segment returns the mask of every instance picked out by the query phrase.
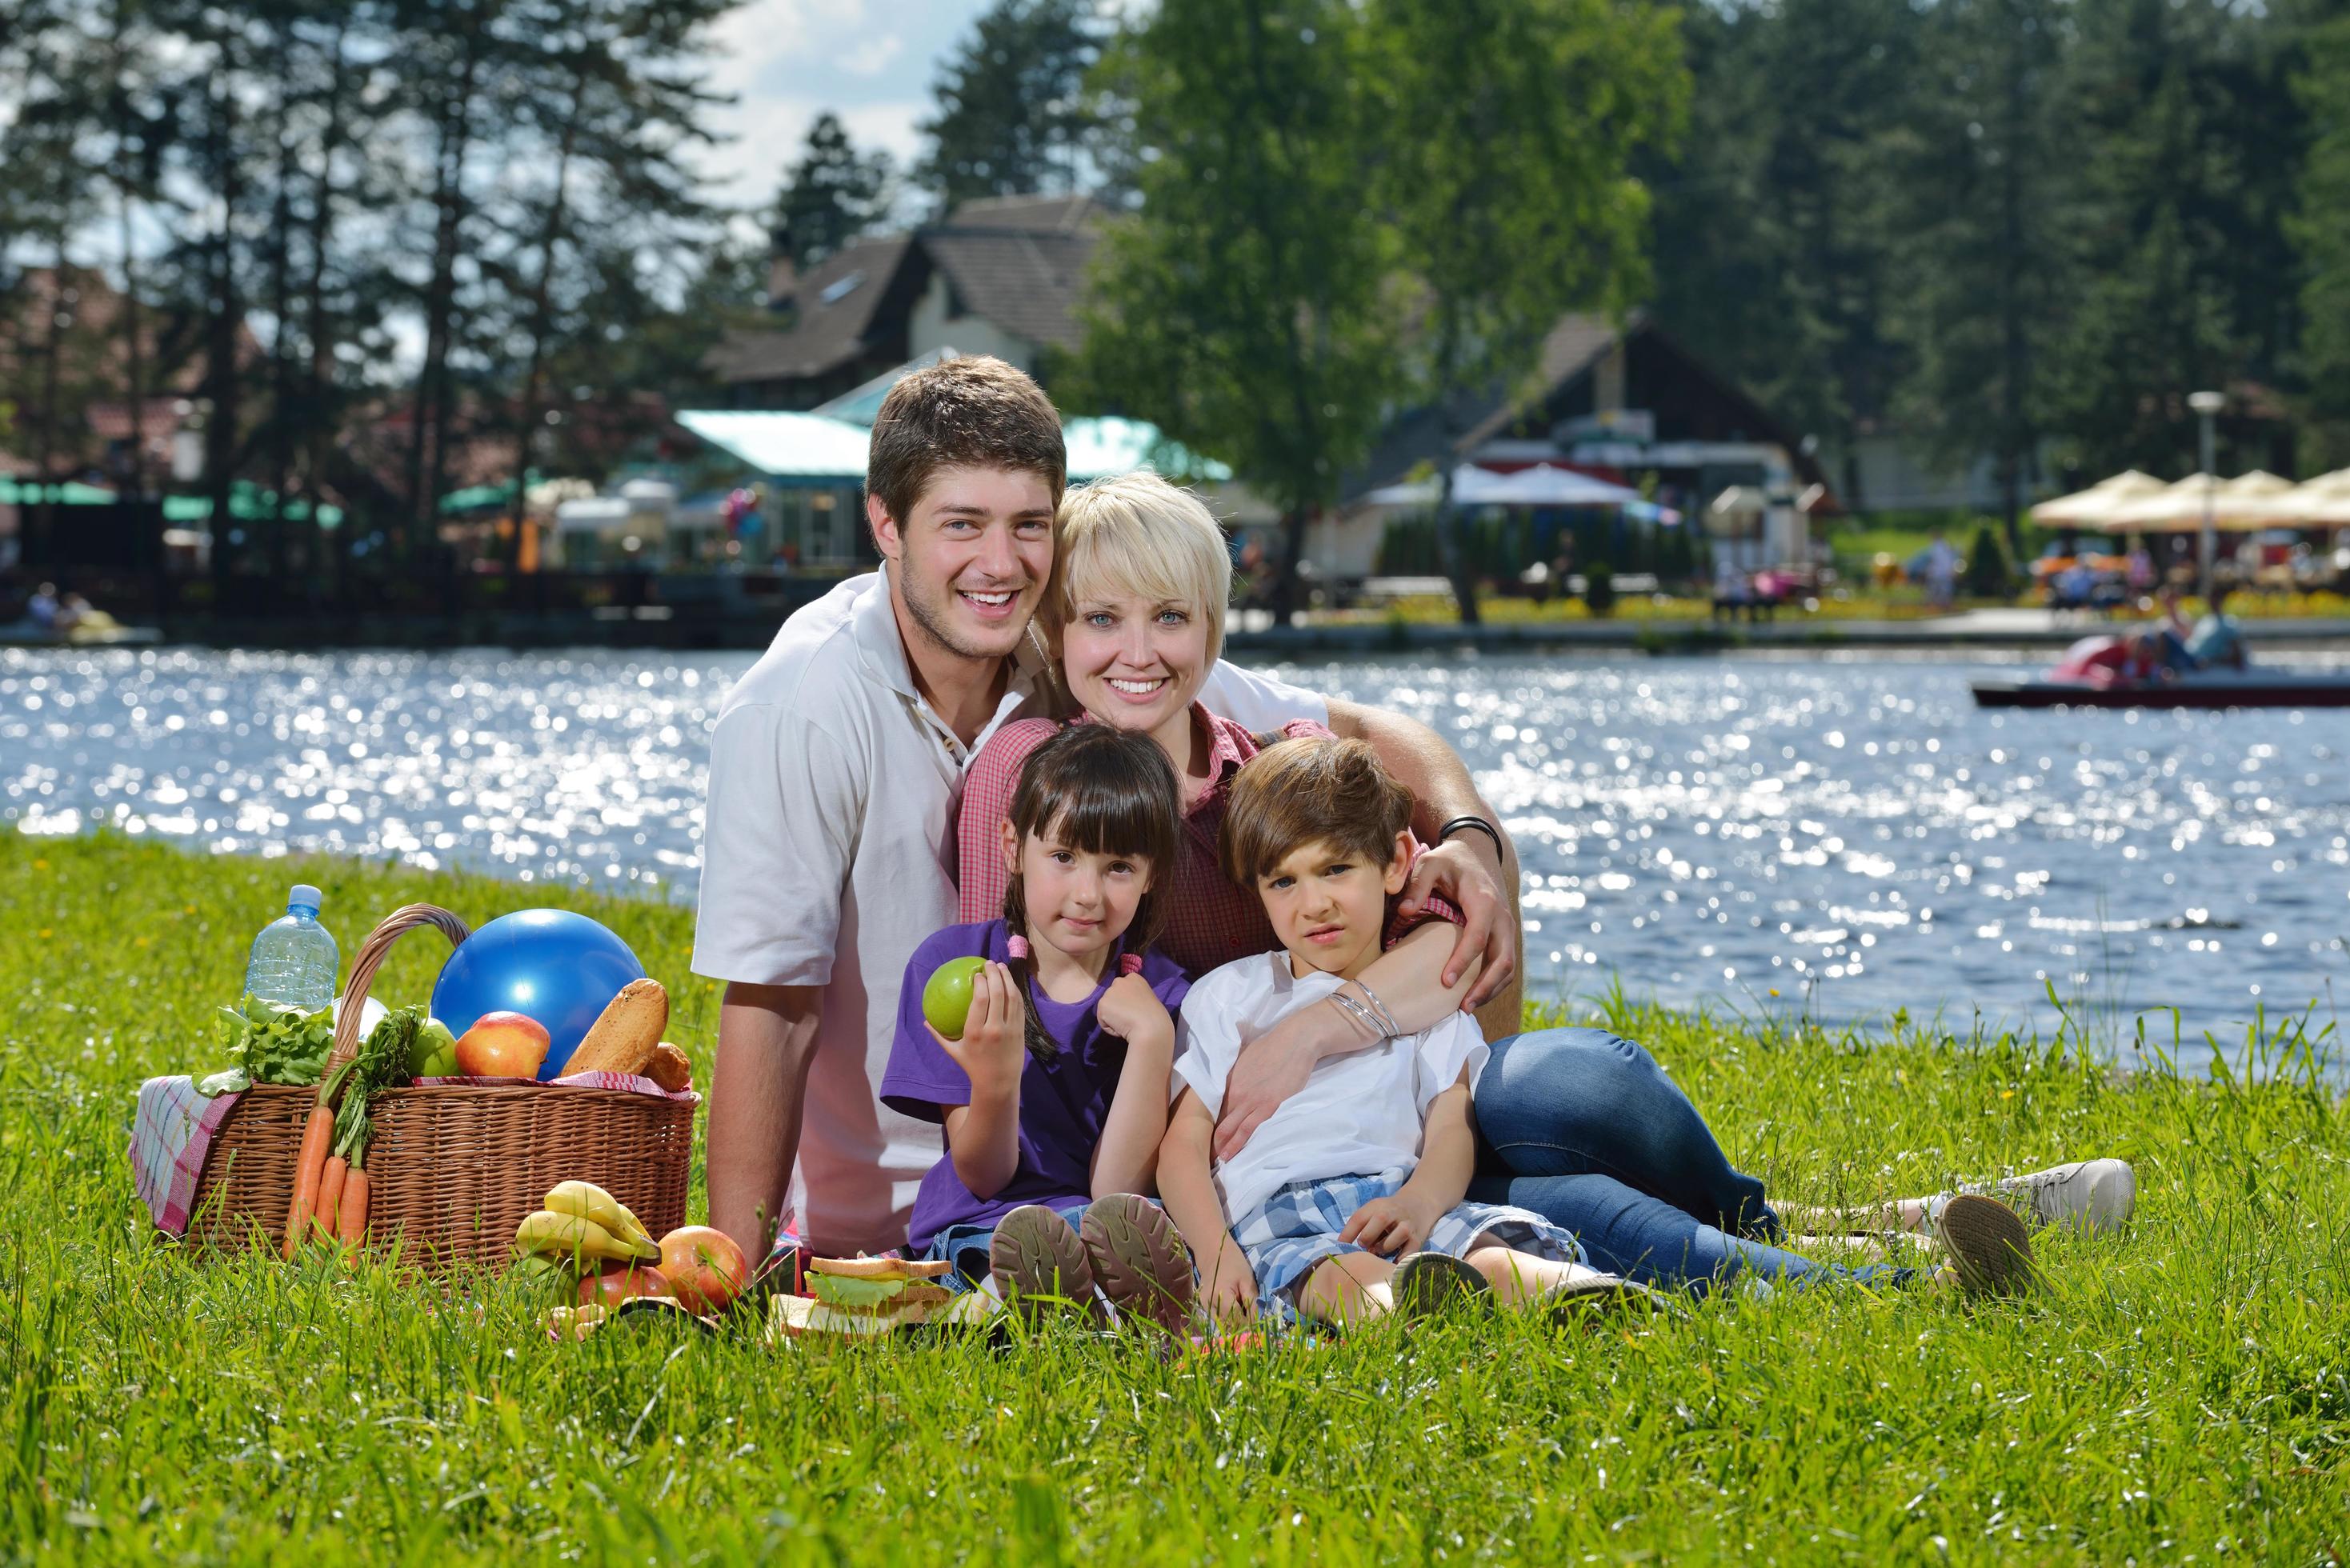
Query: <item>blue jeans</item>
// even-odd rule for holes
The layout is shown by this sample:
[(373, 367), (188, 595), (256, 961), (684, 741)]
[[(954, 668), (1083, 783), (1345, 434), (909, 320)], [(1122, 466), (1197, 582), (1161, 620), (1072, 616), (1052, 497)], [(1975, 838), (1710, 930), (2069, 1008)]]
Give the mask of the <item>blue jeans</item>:
[[(977, 1288), (991, 1277), (990, 1250), (997, 1225), (988, 1224), (956, 1224), (944, 1227), (920, 1252), (920, 1258), (927, 1261), (945, 1260), (953, 1265), (952, 1271), (939, 1282), (952, 1292)], [(1080, 1224), (1088, 1204), (1081, 1201), (1049, 1206), (1074, 1228)]]
[(1815, 1262), (1774, 1245), (1784, 1234), (1758, 1179), (1734, 1169), (1697, 1109), (1644, 1048), (1603, 1028), (1565, 1028), (1526, 1033), (1497, 1043), (1474, 1088), (1481, 1150), (1471, 1199), (1532, 1209), (1578, 1237), (1595, 1266), (1646, 1282), (1683, 1286), (1698, 1294), (1744, 1272), (1797, 1286), (1833, 1278), (1899, 1285), (1914, 1272), (1883, 1265), (1856, 1269)]

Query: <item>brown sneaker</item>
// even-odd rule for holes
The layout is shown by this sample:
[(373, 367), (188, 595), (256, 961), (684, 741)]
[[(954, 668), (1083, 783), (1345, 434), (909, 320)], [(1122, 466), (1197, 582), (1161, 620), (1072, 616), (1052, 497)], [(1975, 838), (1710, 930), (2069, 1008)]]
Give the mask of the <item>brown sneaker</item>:
[(1078, 1307), (1090, 1315), (1094, 1309), (1095, 1280), (1085, 1248), (1075, 1230), (1058, 1214), (1040, 1205), (1025, 1205), (1009, 1211), (998, 1223), (990, 1244), (990, 1270), (998, 1293), (1008, 1305), (1031, 1316), (1045, 1307)]
[(1950, 1254), (1961, 1284), (1970, 1293), (2005, 1296), (2022, 1294), (2033, 1282), (2033, 1265), (2029, 1233), (2022, 1219), (2005, 1204), (1985, 1195), (1963, 1194), (1949, 1199), (1937, 1215), (1935, 1233)]
[(1171, 1332), (1181, 1332), (1187, 1324), (1194, 1296), (1194, 1268), (1176, 1228), (1158, 1205), (1137, 1195), (1120, 1193), (1097, 1199), (1087, 1208), (1078, 1232), (1097, 1285), (1121, 1314), (1132, 1314)]

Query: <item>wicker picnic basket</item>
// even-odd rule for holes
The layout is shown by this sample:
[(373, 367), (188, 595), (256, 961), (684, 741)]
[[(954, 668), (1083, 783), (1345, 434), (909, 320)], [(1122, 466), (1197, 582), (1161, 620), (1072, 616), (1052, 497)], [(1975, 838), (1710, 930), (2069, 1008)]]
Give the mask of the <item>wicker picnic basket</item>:
[[(364, 1160), (371, 1189), (366, 1240), (371, 1247), (400, 1246), (402, 1259), (436, 1276), (471, 1266), (498, 1267), (508, 1256), (516, 1227), (552, 1187), (568, 1179), (593, 1182), (629, 1208), (655, 1237), (684, 1223), (696, 1099), (614, 1089), (516, 1080), (414, 1086), (383, 1091), (370, 1100), (372, 1132)], [(305, 1120), (325, 1091), (320, 1088), (256, 1085), (245, 1092), (218, 1129), (199, 1179), (189, 1241), (224, 1252), (254, 1244), (256, 1236), (282, 1244)], [(353, 963), (326, 1075), (355, 1054), (367, 991), (393, 940), (418, 927), (434, 926), (455, 946), (471, 933), (458, 916), (421, 903), (397, 909), (368, 936)]]

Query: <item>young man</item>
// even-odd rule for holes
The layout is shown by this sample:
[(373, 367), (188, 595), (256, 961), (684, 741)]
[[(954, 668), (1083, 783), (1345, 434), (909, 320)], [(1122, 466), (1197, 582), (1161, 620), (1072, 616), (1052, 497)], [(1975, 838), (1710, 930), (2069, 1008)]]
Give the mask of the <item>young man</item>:
[[(795, 613), (726, 699), (712, 736), (694, 971), (726, 982), (710, 1108), (707, 1167), (712, 1223), (762, 1253), (780, 1225), (824, 1254), (902, 1246), (914, 1189), (941, 1151), (937, 1127), (882, 1107), (876, 1095), (893, 1037), (897, 984), (918, 943), (957, 919), (951, 824), (965, 767), (998, 725), (1044, 701), (1043, 657), (1029, 623), (1055, 568), (1053, 518), (1066, 483), (1059, 415), (1031, 379), (998, 359), (952, 358), (902, 379), (887, 397), (872, 431), (866, 513), (884, 565)], [(1496, 831), (1443, 835), (1433, 827), (1459, 817), (1494, 821), (1457, 758), (1425, 728), (1219, 665), (1200, 700), (1257, 731), (1304, 716), (1367, 740), (1421, 801), (1431, 843), (1407, 896), (1442, 891), (1468, 919), (1448, 968), (1457, 976), (1482, 961), (1471, 997), (1515, 1013), (1516, 920)]]

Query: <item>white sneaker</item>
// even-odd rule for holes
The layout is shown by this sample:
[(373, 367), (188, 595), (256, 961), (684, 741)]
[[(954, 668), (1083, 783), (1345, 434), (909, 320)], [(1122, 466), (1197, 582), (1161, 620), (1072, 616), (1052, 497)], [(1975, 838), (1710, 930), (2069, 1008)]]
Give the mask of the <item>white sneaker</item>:
[(2132, 1166), (2119, 1159), (2101, 1158), (2072, 1163), (1991, 1183), (1988, 1190), (2007, 1199), (2040, 1225), (2067, 1224), (2086, 1234), (2118, 1230), (2129, 1220), (2135, 1205), (2135, 1177)]

